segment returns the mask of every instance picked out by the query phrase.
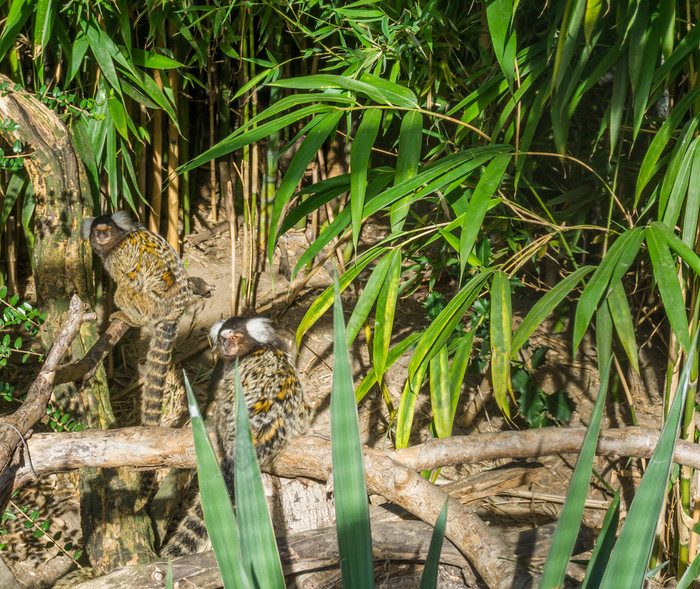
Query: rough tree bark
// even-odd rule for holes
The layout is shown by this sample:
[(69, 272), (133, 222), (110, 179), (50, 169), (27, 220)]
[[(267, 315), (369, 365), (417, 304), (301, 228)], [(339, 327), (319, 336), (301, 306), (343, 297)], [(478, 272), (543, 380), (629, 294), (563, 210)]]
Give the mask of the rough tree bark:
[[(85, 169), (77, 154), (69, 131), (59, 117), (34, 96), (20, 89), (14, 91), (15, 83), (1, 75), (0, 80), (6, 87), (0, 94), (0, 119), (8, 119), (20, 126), (14, 131), (2, 130), (2, 137), (11, 144), (17, 139), (22, 143), (25, 168), (34, 192), (35, 204), (32, 261), (38, 308), (46, 313), (46, 321), (41, 335), (44, 348), (49, 350), (64, 321), (71, 296), (76, 293), (86, 303), (91, 296), (92, 258), (80, 238), (80, 228), (83, 218), (92, 214), (92, 199)], [(133, 513), (133, 494), (128, 490), (137, 486), (136, 474), (125, 470), (87, 469), (81, 472), (80, 487), (84, 539), (92, 565), (99, 570), (108, 570), (120, 564), (144, 562), (154, 557), (150, 521), (146, 515)], [(78, 420), (92, 427), (110, 428), (116, 425), (110, 404), (105, 372), (100, 367), (91, 381), (78, 390), (74, 384), (68, 383), (54, 389), (55, 398), (66, 400)], [(95, 320), (83, 324), (71, 347), (70, 353), (74, 359), (82, 358), (97, 340), (97, 328)]]

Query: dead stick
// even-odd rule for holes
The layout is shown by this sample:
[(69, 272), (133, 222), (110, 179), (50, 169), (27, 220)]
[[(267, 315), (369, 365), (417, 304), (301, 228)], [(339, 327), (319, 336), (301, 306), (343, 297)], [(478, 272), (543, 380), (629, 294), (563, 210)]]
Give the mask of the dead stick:
[(87, 306), (75, 294), (70, 301), (65, 324), (58, 335), (49, 351), (38, 375), (28, 390), (26, 398), (21, 407), (11, 415), (2, 417), (2, 422), (5, 426), (0, 425), (0, 470), (4, 471), (7, 467), (11, 460), (17, 445), (20, 441), (20, 434), (25, 435), (35, 423), (45, 415), (45, 409), (53, 389), (55, 372), (61, 360), (77, 335), (81, 324), (86, 319)]
[(57, 370), (54, 379), (54, 385), (72, 382), (86, 381), (93, 376), (99, 365), (128, 330), (131, 325), (118, 318), (114, 318), (107, 329), (85, 355), (82, 359), (72, 363), (61, 366)]
[[(27, 442), (36, 471), (40, 476), (88, 467), (117, 467), (121, 466), (191, 468), (195, 467), (191, 429), (185, 429), (130, 427), (112, 430), (88, 430), (79, 432), (49, 433), (34, 434)], [(449, 465), (475, 463), (483, 460), (507, 458), (533, 458), (555, 454), (578, 453), (586, 429), (577, 428), (544, 428), (528, 431), (470, 435), (430, 441), (420, 445), (389, 453), (394, 459), (415, 471), (426, 470)], [(601, 434), (597, 448), (597, 455), (616, 456), (651, 457), (659, 436), (659, 431), (641, 427), (604, 430)], [(293, 440), (270, 470), (274, 474), (293, 477), (312, 475), (304, 470), (304, 446), (310, 435)], [(676, 463), (700, 469), (700, 446), (679, 439), (674, 457)], [(16, 472), (15, 490), (34, 479), (27, 464)]]

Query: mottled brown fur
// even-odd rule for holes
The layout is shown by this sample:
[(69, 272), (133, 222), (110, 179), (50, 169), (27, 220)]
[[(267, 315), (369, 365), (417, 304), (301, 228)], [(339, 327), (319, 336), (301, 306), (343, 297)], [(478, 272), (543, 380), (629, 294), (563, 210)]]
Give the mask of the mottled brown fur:
[(122, 211), (113, 214), (85, 220), (82, 229), (83, 238), (89, 241), (94, 251), (100, 256), (103, 266), (116, 283), (114, 302), (121, 312), (114, 314), (135, 326), (153, 326), (153, 334), (150, 340), (146, 360), (146, 373), (142, 391), (141, 424), (149, 426), (159, 425), (162, 412), (162, 397), (172, 349), (177, 331), (177, 324), (191, 296), (191, 290), (185, 268), (181, 260), (165, 239), (133, 221)]
[[(258, 461), (261, 466), (268, 464), (284, 447), (288, 441), (304, 432), (308, 425), (309, 409), (304, 400), (299, 378), (282, 344), (267, 320), (258, 318), (252, 319), (233, 318), (214, 326), (212, 331), (215, 348), (221, 358), (212, 378), (215, 407), (213, 418), (224, 478), (231, 496), (233, 496), (236, 425), (235, 420), (235, 360), (238, 359), (238, 368), (242, 391), (246, 402)], [(176, 556), (196, 552), (204, 548), (209, 539), (202, 521), (201, 504), (198, 497), (195, 505), (190, 509), (163, 551), (163, 556)]]

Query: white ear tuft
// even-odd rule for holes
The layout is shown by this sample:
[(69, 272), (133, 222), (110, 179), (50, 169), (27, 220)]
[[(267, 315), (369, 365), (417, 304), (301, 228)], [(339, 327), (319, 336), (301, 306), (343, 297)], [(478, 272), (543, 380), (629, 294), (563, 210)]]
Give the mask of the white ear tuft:
[(251, 337), (259, 343), (262, 344), (269, 344), (274, 343), (277, 339), (277, 335), (268, 318), (252, 318), (247, 321), (246, 328)]
[(81, 226), (81, 236), (83, 240), (89, 240), (91, 229), (94, 219), (95, 218), (85, 218)]
[(222, 326), (226, 321), (222, 319), (213, 324), (210, 330), (209, 335), (210, 342), (212, 346), (216, 346), (218, 339), (219, 332)]
[(136, 229), (139, 225), (133, 221), (129, 214), (125, 211), (121, 210), (112, 214), (112, 220), (116, 226), (125, 231), (130, 231)]

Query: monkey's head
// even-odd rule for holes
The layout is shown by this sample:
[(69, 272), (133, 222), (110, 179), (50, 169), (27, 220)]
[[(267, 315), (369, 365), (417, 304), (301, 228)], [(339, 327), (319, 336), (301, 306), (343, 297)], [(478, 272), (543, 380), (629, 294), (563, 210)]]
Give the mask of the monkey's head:
[(269, 320), (265, 318), (248, 318), (234, 317), (227, 320), (222, 320), (214, 324), (210, 331), (210, 338), (215, 352), (219, 354), (224, 361), (243, 357), (266, 345), (271, 345), (283, 350), (284, 346), (276, 333)]
[(92, 247), (100, 256), (110, 251), (128, 232), (138, 228), (138, 224), (133, 221), (125, 211), (119, 211), (110, 215), (102, 215), (95, 218), (89, 218), (84, 220), (81, 229), (81, 235), (84, 240), (89, 240)]

